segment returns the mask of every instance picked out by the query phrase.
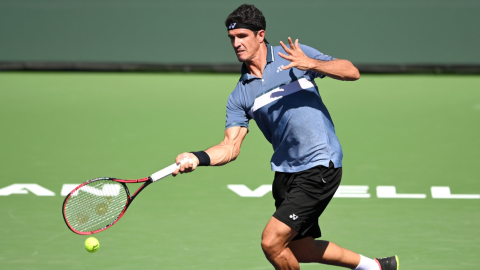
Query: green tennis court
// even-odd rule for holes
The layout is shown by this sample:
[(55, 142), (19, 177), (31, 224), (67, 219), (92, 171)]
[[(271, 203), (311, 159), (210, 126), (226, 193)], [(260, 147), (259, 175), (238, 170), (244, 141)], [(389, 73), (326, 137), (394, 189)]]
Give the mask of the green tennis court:
[[(238, 160), (221, 168), (202, 167), (192, 174), (166, 178), (144, 190), (120, 221), (108, 230), (96, 235), (100, 242), (100, 250), (92, 254), (86, 252), (83, 243), (87, 237), (74, 234), (65, 226), (61, 213), (64, 184), (79, 184), (93, 177), (108, 176), (126, 178), (142, 178), (172, 163), (179, 152), (205, 149), (223, 140), (226, 102), (238, 79), (238, 74), (138, 73), (44, 73), (0, 73), (0, 80), (0, 240), (0, 269), (271, 269), (260, 248), (261, 231), (275, 209), (270, 191), (257, 197), (242, 197), (227, 185), (245, 185), (251, 192), (273, 181), (269, 161), (273, 150), (253, 122)], [(320, 221), (324, 238), (369, 257), (399, 255), (403, 269), (477, 269), (480, 261), (477, 255), (480, 245), (480, 165), (480, 77), (452, 75), (365, 75), (358, 82), (342, 82), (329, 79), (317, 80), (321, 94), (332, 115), (344, 152), (344, 197), (335, 197)], [(302, 269), (337, 269), (329, 266), (303, 264)], [(403, 194), (425, 198), (397, 198)], [(464, 195), (464, 199), (455, 199), (453, 195)]]

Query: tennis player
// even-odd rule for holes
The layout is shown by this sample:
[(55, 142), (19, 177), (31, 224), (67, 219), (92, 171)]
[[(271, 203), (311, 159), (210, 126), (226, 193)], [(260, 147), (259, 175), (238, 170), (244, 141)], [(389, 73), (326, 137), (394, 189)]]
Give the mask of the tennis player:
[(271, 167), (275, 174), (272, 189), (276, 210), (263, 231), (261, 245), (266, 257), (276, 269), (300, 269), (299, 262), (315, 262), (359, 270), (399, 270), (398, 256), (371, 259), (341, 247), (331, 242), (314, 239), (322, 236), (318, 220), (339, 187), (342, 175), (342, 150), (334, 128), (332, 119), (322, 100), (314, 79), (328, 77), (344, 81), (354, 81), (360, 78), (359, 70), (349, 61), (331, 57), (288, 37), (288, 46), (280, 41), (280, 46), (271, 46), (265, 39), (266, 22), (262, 12), (252, 5), (243, 4), (228, 16), (225, 22), (229, 38), (238, 59), (243, 64), (240, 78), (227, 103), (225, 138), (221, 143), (204, 151), (182, 153), (176, 157), (177, 164), (186, 157), (192, 159), (193, 163), (182, 164), (173, 174), (193, 172), (198, 166), (219, 166), (234, 161), (239, 154), (241, 145), (248, 131), (249, 121), (253, 118), (268, 141), (272, 144), (274, 151), (271, 161)]

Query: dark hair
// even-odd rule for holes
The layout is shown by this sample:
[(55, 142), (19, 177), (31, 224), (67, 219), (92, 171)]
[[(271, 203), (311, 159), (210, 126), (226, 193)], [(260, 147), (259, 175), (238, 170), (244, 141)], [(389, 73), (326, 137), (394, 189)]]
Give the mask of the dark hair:
[[(227, 18), (225, 22), (226, 27), (233, 23), (240, 23), (249, 24), (260, 28), (264, 30), (266, 29), (266, 22), (265, 18), (260, 10), (253, 5), (247, 4), (243, 4), (233, 11)], [(254, 31), (255, 36), (258, 31)]]

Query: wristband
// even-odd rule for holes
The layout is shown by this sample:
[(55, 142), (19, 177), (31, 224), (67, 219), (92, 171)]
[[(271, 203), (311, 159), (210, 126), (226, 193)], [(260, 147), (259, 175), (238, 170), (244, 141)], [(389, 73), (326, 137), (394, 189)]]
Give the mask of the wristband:
[(204, 151), (199, 151), (197, 152), (190, 152), (193, 154), (198, 158), (199, 162), (198, 166), (209, 166), (210, 164), (210, 158), (208, 154)]

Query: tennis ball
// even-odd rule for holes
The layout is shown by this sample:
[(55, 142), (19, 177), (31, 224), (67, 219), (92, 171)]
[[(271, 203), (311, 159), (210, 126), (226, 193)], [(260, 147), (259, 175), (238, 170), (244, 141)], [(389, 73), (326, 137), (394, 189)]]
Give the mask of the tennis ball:
[(90, 237), (86, 239), (85, 243), (85, 247), (87, 251), (91, 253), (96, 252), (99, 248), (100, 245), (98, 240), (94, 237)]

